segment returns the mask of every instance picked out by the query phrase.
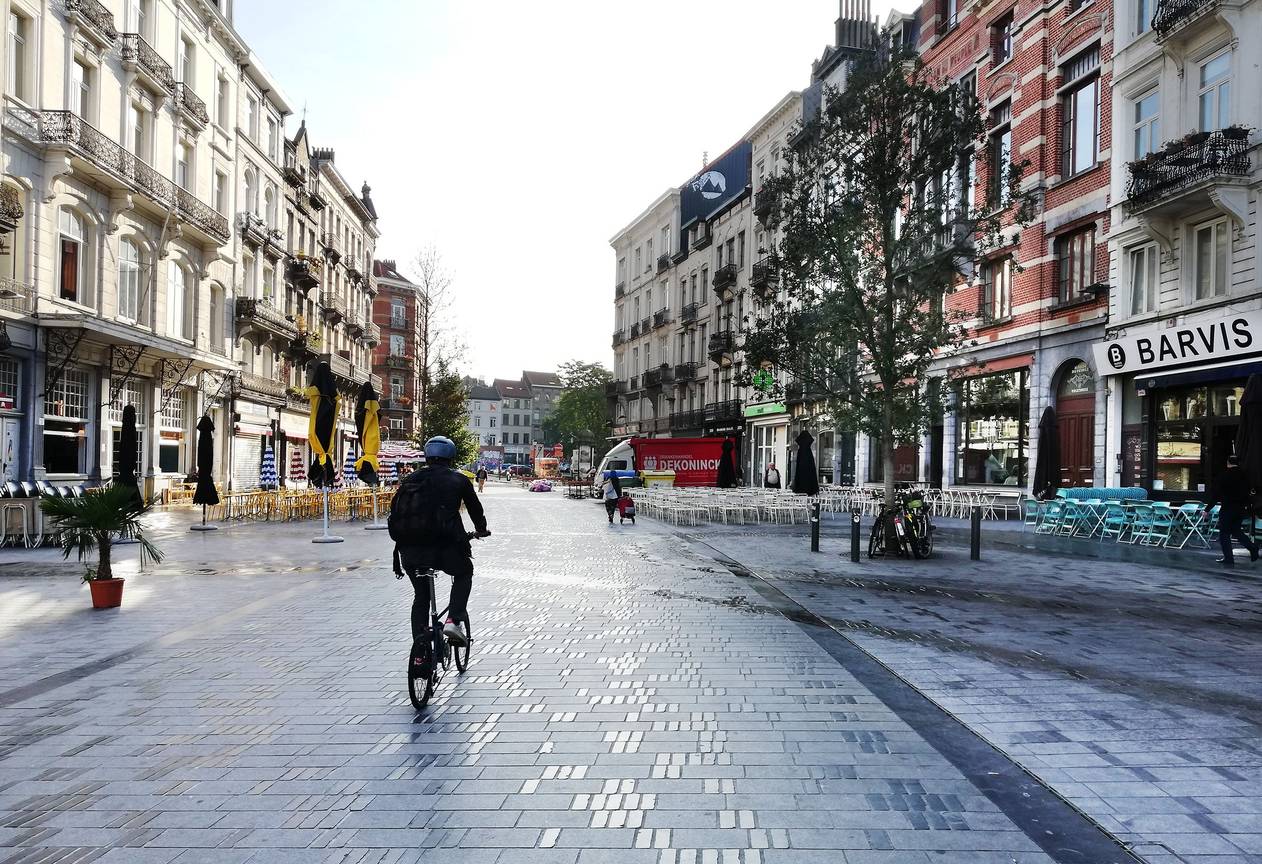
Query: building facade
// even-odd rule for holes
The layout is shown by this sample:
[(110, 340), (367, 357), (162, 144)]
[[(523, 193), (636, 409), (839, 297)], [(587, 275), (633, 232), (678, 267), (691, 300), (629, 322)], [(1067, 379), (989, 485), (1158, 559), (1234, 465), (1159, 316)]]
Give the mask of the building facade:
[(564, 390), (563, 382), (557, 372), (522, 371), (522, 382), (530, 388), (532, 395), (532, 411), (531, 416), (532, 438), (535, 443), (548, 447), (559, 442), (548, 441), (544, 431), (544, 424), (556, 410), (556, 404)]
[(533, 395), (530, 387), (522, 381), (494, 379), (492, 386), (500, 398), (499, 419), (499, 444), (504, 450), (504, 463), (512, 465), (530, 465), (531, 447), (534, 442), (533, 433)]
[(480, 452), (485, 448), (494, 448), (500, 446), (500, 437), (502, 430), (498, 423), (500, 413), (501, 397), (497, 390), (477, 379), (466, 378), (464, 382), (468, 392), (468, 406), (466, 427), (471, 435), (475, 436), (478, 442)]
[(421, 372), (425, 357), (424, 298), (418, 287), (399, 272), (396, 262), (391, 259), (372, 262), (372, 270), (380, 290), (370, 312), (381, 333), (380, 343), (372, 359), (374, 370), (383, 382), (381, 409), (383, 440), (407, 440), (420, 430), (420, 414), (423, 402)]

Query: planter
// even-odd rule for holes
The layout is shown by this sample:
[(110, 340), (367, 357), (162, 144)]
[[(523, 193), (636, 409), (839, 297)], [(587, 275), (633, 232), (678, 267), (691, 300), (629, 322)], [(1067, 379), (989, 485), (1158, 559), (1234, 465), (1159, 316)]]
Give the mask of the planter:
[(1227, 139), (1232, 140), (1242, 140), (1247, 139), (1250, 129), (1242, 127), (1228, 127), (1221, 130), (1222, 135)]
[(92, 599), (93, 608), (98, 609), (116, 608), (121, 605), (124, 581), (123, 577), (110, 579), (95, 579), (88, 582)]

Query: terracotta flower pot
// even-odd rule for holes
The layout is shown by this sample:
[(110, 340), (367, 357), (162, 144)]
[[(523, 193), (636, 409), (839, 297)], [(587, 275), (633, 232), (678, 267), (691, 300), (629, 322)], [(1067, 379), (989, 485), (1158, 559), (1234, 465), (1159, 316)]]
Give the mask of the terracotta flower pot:
[(94, 609), (116, 608), (121, 605), (124, 581), (123, 577), (110, 579), (98, 579), (89, 581), (89, 585)]

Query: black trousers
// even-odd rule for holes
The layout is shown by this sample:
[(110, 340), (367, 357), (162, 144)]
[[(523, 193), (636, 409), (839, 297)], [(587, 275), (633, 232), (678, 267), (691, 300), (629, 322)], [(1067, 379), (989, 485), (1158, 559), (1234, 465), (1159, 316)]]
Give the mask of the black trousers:
[(411, 628), (414, 642), (426, 638), (430, 628), (430, 579), (419, 574), (432, 567), (450, 574), (452, 579), (448, 616), (458, 621), (467, 619), (467, 604), (472, 591), (473, 561), (462, 550), (452, 549), (438, 556), (443, 560), (435, 561), (429, 555), (419, 559), (401, 548), (400, 562), (414, 589), (414, 599), (411, 612)]
[(1219, 542), (1226, 564), (1230, 565), (1233, 561), (1233, 538), (1237, 540), (1253, 555), (1258, 553), (1258, 546), (1244, 530), (1242, 524), (1244, 513), (1237, 511), (1230, 511), (1222, 509), (1219, 516)]

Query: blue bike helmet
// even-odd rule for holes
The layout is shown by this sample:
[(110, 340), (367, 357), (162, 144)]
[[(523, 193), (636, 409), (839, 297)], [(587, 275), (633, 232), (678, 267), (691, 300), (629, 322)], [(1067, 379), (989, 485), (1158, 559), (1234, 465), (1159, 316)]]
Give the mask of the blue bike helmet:
[(436, 436), (429, 439), (424, 446), (424, 454), (427, 460), (434, 459), (454, 460), (457, 454), (456, 447), (451, 439), (441, 436)]

